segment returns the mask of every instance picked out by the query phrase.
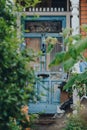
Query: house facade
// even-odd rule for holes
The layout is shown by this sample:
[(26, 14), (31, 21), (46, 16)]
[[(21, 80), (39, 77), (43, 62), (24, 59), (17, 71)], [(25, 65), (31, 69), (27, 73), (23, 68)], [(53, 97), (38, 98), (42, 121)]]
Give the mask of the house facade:
[[(64, 94), (61, 99), (60, 96), (61, 90), (57, 87), (65, 80), (63, 79), (67, 78), (67, 74), (65, 74), (63, 69), (63, 65), (53, 67), (49, 68), (49, 64), (53, 59), (56, 53), (61, 51), (65, 51), (66, 48), (65, 47), (63, 43), (63, 38), (61, 35), (62, 29), (65, 28), (69, 28), (69, 27), (73, 28), (73, 35), (78, 34), (81, 32), (84, 36), (85, 34), (79, 28), (80, 25), (83, 24), (87, 24), (87, 0), (42, 0), (41, 3), (37, 4), (35, 7), (31, 7), (24, 9), (23, 13), (27, 14), (25, 18), (20, 16), (21, 21), (17, 23), (20, 25), (21, 23), (23, 26), (23, 36), (25, 40), (26, 45), (28, 48), (32, 48), (35, 52), (42, 51), (42, 55), (38, 58), (36, 59), (34, 64), (32, 64), (32, 66), (34, 69), (38, 77), (41, 77), (41, 82), (36, 83), (35, 90), (36, 88), (37, 94), (38, 95), (40, 95), (41, 99), (40, 101), (36, 101), (36, 103), (33, 103), (29, 104), (29, 111), (32, 113), (44, 112), (47, 113), (56, 113), (57, 111), (57, 106), (67, 98), (68, 97)], [(45, 39), (48, 37), (53, 37), (57, 39), (58, 41), (55, 45), (52, 51), (48, 54), (46, 52), (46, 46)], [(87, 52), (85, 51), (84, 55), (86, 55)], [(23, 4), (25, 3), (20, 3)]]

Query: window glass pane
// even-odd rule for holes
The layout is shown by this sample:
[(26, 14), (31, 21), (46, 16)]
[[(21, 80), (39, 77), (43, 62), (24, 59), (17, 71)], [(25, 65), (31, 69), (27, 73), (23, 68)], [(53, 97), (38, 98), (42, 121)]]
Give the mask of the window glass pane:
[(65, 12), (67, 9), (67, 0), (52, 0), (52, 7), (64, 8)]
[[(58, 43), (56, 43), (53, 49), (50, 54), (50, 62), (53, 60), (56, 54), (57, 53), (62, 51), (63, 49), (63, 45), (62, 38), (58, 38)], [(51, 72), (52, 71), (58, 72), (63, 70), (62, 65), (58, 65), (60, 66), (55, 66), (51, 68)]]
[(31, 32), (30, 33), (38, 32), (36, 33), (45, 32), (54, 33), (58, 33), (62, 31), (62, 21), (60, 20), (56, 21), (31, 21), (33, 22), (29, 21), (25, 21), (25, 32), (27, 33)]
[[(31, 49), (36, 53), (40, 51), (40, 45), (41, 39), (39, 38), (25, 38), (25, 40), (27, 48), (30, 48)], [(40, 60), (41, 59), (37, 58), (36, 57), (35, 62), (31, 62), (31, 66), (37, 71), (41, 70), (40, 69)]]
[(41, 2), (35, 6), (38, 7), (54, 7), (55, 9), (55, 7), (59, 8), (63, 8), (65, 12), (66, 10), (67, 12), (67, 0), (41, 0)]

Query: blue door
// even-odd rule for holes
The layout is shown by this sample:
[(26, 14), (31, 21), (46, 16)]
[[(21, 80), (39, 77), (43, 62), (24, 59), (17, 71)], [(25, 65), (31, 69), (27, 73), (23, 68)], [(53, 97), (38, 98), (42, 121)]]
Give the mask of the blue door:
[[(36, 73), (36, 76), (41, 79), (40, 80), (36, 82), (35, 86), (36, 92), (36, 93), (39, 97), (39, 100), (35, 99), (37, 101), (29, 103), (29, 112), (32, 113), (46, 113), (50, 114), (52, 113), (56, 113), (57, 109), (57, 105), (61, 104), (60, 103), (60, 90), (58, 87), (59, 85), (62, 81), (64, 77), (63, 67), (62, 65), (49, 69), (48, 64), (49, 66), (50, 61), (53, 60), (54, 57), (56, 53), (64, 50), (63, 39), (60, 34), (60, 32), (63, 30), (61, 29), (66, 27), (66, 17), (62, 16), (56, 17), (58, 16), (51, 16), (47, 17), (47, 16), (45, 17), (41, 17), (34, 19), (31, 18), (33, 17), (27, 17), (23, 22), (25, 26), (24, 25), (25, 30), (24, 34), (23, 32), (26, 41), (28, 41), (27, 44), (30, 48), (30, 45), (36, 51), (40, 51), (40, 49), (43, 53), (43, 55), (37, 60), (36, 65), (35, 63), (37, 69), (35, 69)], [(49, 37), (48, 36), (54, 37), (58, 39), (59, 43), (60, 44), (56, 44), (53, 49), (50, 53), (51, 54), (46, 54), (45, 38)]]
[[(37, 95), (39, 96), (39, 100), (36, 99), (35, 104), (34, 102), (30, 103), (29, 104), (29, 112), (32, 113), (41, 113), (45, 114), (45, 113), (49, 114), (53, 114), (57, 112), (57, 106), (60, 105), (60, 88), (59, 90), (58, 86), (62, 81), (64, 79), (59, 80), (61, 79), (57, 80), (51, 80), (50, 77), (51, 73), (49, 73), (49, 78), (45, 79), (44, 78), (42, 79), (38, 82), (37, 82), (35, 87)], [(62, 79), (62, 74), (61, 77)]]

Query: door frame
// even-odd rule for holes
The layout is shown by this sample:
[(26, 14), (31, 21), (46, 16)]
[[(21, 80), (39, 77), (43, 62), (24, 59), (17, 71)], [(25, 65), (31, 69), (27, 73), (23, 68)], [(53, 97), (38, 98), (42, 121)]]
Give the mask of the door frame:
[[(36, 22), (41, 21), (61, 21), (62, 23), (62, 29), (66, 27), (66, 16), (43, 16), (37, 17), (31, 16), (27, 16), (23, 18), (22, 16), (21, 20), (23, 28), (24, 31), (25, 25), (25, 21), (30, 21), (28, 22), (32, 21), (30, 22), (34, 21), (38, 21)], [(23, 37), (26, 38), (40, 38), (41, 40), (40, 47), (40, 49), (43, 42), (44, 42), (44, 38), (45, 37), (49, 36), (58, 38), (59, 37), (63, 37), (58, 33), (53, 33), (49, 32), (51, 33), (47, 32), (42, 32), (36, 33), (38, 32), (34, 33), (36, 32), (32, 33), (23, 32)], [(40, 72), (42, 70), (42, 66), (40, 64)], [(45, 69), (46, 71), (46, 61), (44, 67)], [(46, 60), (46, 53), (45, 55), (45, 62)], [(43, 35), (44, 33), (44, 36), (44, 37), (43, 37), (42, 33)], [(64, 51), (64, 48), (63, 49)], [(40, 59), (41, 61), (41, 58)]]
[[(48, 94), (48, 103), (46, 102), (29, 103), (29, 113), (39, 113), (44, 111), (46, 113), (55, 113), (57, 112), (57, 108), (58, 102), (52, 100), (53, 94), (52, 96), (52, 92), (49, 96)], [(55, 21), (60, 20), (62, 21), (62, 28), (65, 28), (66, 26), (66, 16), (47, 16), (35, 17), (35, 18), (32, 16), (28, 16), (23, 19), (22, 17), (23, 30), (24, 30), (25, 22), (25, 20), (34, 21), (44, 21), (51, 20), (49, 21), (57, 20)], [(29, 33), (23, 32), (23, 37), (26, 38), (41, 38), (41, 45), (43, 41), (42, 34), (43, 33), (36, 33), (38, 32), (34, 33)], [(48, 79), (48, 81), (46, 80), (45, 82), (49, 82), (49, 88), (53, 89), (52, 88), (52, 84), (54, 83), (58, 83), (62, 82), (61, 80), (62, 78), (56, 81), (52, 81), (51, 79)], [(57, 37), (61, 37), (62, 36), (58, 33), (49, 33), (45, 32), (45, 36), (50, 36), (59, 38)], [(60, 104), (60, 101), (59, 102)]]

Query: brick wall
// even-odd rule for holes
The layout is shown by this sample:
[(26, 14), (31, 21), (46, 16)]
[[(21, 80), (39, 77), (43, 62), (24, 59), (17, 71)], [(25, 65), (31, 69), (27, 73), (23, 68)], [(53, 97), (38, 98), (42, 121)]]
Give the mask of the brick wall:
[[(80, 0), (80, 25), (85, 24), (87, 24), (87, 0)], [(83, 54), (87, 59), (87, 49), (86, 49)], [(81, 32), (83, 35), (84, 37), (86, 35), (84, 31), (83, 33), (82, 29)]]
[[(87, 0), (80, 0), (80, 25), (85, 24), (87, 24)], [(86, 34), (84, 32), (80, 32), (84, 35)]]

